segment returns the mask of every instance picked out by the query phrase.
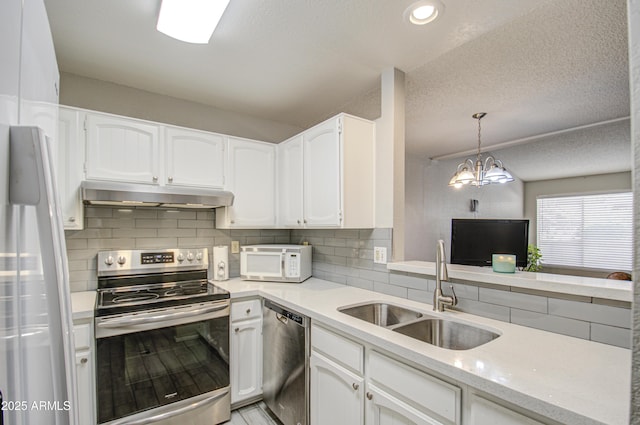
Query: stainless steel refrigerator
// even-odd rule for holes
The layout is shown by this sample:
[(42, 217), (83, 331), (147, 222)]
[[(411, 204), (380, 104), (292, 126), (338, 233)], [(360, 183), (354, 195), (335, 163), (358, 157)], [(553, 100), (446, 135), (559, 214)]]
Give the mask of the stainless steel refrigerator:
[(46, 10), (42, 0), (1, 0), (0, 5), (0, 162), (0, 388), (2, 399), (0, 422), (5, 425), (77, 425), (75, 369), (66, 247), (55, 183), (52, 151), (56, 148), (58, 88), (59, 76)]

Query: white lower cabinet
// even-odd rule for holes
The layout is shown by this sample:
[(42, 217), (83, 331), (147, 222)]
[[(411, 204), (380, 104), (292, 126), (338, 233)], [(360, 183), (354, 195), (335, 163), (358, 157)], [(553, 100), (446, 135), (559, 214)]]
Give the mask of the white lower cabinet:
[(231, 308), (230, 346), (231, 404), (242, 404), (242, 402), (254, 399), (262, 394), (262, 312), (260, 299), (250, 299), (252, 300), (233, 301)]
[(364, 395), (364, 379), (358, 375), (317, 353), (313, 352), (310, 358), (310, 379), (311, 383), (310, 394), (310, 421), (311, 425), (328, 424), (346, 424), (355, 425), (364, 424), (364, 411), (363, 407)]
[(379, 353), (374, 350), (322, 327), (312, 325), (311, 386), (310, 416), (312, 425), (330, 425), (338, 423), (377, 425), (434, 425), (438, 424), (455, 425), (461, 424), (461, 389), (412, 367)]
[(78, 411), (80, 424), (96, 424), (95, 411), (95, 378), (93, 326), (91, 321), (74, 322), (74, 333), (76, 378), (77, 382), (78, 402)]

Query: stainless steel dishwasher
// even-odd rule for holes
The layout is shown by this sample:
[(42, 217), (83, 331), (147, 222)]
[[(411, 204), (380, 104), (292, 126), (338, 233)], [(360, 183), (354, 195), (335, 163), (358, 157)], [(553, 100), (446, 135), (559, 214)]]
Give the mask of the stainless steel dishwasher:
[(268, 407), (284, 425), (308, 425), (309, 388), (309, 338), (308, 333), (309, 319), (304, 316), (265, 299), (263, 311), (263, 399)]

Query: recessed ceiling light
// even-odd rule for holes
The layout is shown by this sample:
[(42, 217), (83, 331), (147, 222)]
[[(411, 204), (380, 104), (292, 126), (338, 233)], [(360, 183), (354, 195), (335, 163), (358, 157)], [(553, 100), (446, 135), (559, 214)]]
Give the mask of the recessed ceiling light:
[(443, 7), (439, 2), (430, 0), (423, 0), (412, 4), (405, 12), (405, 19), (406, 19), (413, 24), (418, 25), (423, 25), (433, 21), (441, 14)]
[(157, 30), (173, 38), (186, 42), (198, 44), (204, 44), (208, 43), (224, 12), (230, 0), (162, 0), (157, 25)]

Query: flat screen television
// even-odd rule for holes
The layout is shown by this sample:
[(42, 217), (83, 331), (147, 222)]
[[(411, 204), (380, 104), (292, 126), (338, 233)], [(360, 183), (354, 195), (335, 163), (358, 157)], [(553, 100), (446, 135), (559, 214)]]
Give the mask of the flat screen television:
[(529, 220), (521, 219), (452, 219), (451, 236), (451, 264), (457, 264), (479, 266), (490, 266), (492, 262), (492, 254), (516, 254), (516, 267), (527, 267), (527, 255), (529, 224)]

